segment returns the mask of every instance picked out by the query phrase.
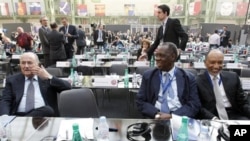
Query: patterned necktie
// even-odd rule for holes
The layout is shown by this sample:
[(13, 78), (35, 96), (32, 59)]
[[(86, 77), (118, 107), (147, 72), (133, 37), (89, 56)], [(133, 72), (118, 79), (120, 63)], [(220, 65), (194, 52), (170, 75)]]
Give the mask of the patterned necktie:
[(26, 106), (25, 111), (28, 112), (32, 110), (33, 108), (34, 110), (34, 102), (35, 104), (34, 96), (35, 98), (34, 94), (35, 96), (35, 91), (33, 83), (33, 78), (29, 78), (30, 84), (28, 86), (26, 97)]
[(225, 108), (223, 103), (223, 99), (219, 86), (218, 81), (217, 79), (219, 78), (215, 77), (213, 79), (213, 88), (216, 100), (216, 106), (218, 114), (220, 118), (220, 119), (224, 120), (228, 120), (228, 116)]
[[(166, 94), (163, 93), (162, 95), (163, 96), (159, 96), (159, 100), (161, 104), (161, 112), (166, 113), (170, 113), (170, 112), (167, 100)], [(168, 79), (168, 73), (165, 73), (161, 76), (163, 76), (162, 81), (166, 83), (169, 83), (165, 81), (168, 81), (169, 77)], [(163, 92), (163, 88), (162, 87), (162, 92)]]
[[(174, 99), (174, 92), (172, 86), (172, 82), (173, 78), (172, 77), (171, 83), (168, 88), (167, 90), (168, 94), (168, 96), (172, 99)], [(166, 83), (169, 83), (171, 77), (169, 73), (167, 73), (167, 78), (165, 79), (169, 82)]]

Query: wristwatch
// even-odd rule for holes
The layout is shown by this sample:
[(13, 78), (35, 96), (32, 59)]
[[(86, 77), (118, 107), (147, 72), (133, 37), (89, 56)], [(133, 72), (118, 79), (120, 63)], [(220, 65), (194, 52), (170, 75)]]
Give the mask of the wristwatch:
[(155, 116), (155, 119), (159, 119), (160, 118), (160, 114), (158, 112)]
[(50, 80), (54, 77), (51, 75), (50, 75), (48, 76), (48, 80)]

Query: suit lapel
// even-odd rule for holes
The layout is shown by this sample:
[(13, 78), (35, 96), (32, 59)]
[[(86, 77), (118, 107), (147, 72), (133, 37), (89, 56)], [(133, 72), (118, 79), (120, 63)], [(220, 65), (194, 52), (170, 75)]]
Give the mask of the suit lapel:
[(206, 89), (209, 93), (211, 96), (215, 98), (215, 93), (214, 95), (213, 87), (211, 83), (212, 83), (211, 79), (208, 77), (210, 77), (207, 71), (206, 70), (203, 74), (202, 76), (201, 74), (201, 78), (202, 82), (201, 81), (202, 85), (206, 88), (203, 89)]
[(48, 89), (46, 81), (42, 80), (39, 78), (38, 77), (38, 82), (41, 94), (43, 98), (45, 103), (46, 103), (45, 98), (46, 100), (47, 87)]
[(156, 73), (156, 75), (153, 75), (152, 81), (151, 85), (154, 87), (154, 91), (156, 94), (157, 96), (159, 94), (160, 86), (160, 77), (159, 76), (161, 72), (162, 71), (158, 70), (154, 73)]
[(182, 95), (184, 92), (183, 93), (185, 85), (185, 80), (184, 82), (185, 78), (183, 74), (178, 67), (177, 69), (176, 67), (176, 75), (175, 73), (176, 77), (176, 82), (177, 86), (178, 98), (181, 99)]
[(231, 93), (228, 91), (229, 90), (224, 88), (230, 88), (231, 87), (230, 84), (230, 80), (227, 78), (229, 77), (227, 77), (222, 73), (220, 73), (220, 75), (223, 85), (225, 93), (230, 102), (233, 103), (231, 101), (233, 100), (229, 99), (233, 97), (229, 95)]
[(168, 29), (168, 28), (170, 20), (169, 17), (165, 25), (165, 30), (164, 35), (165, 37)]
[(20, 84), (17, 84), (18, 86), (16, 91), (15, 89), (16, 93), (16, 101), (19, 106), (19, 104), (22, 98), (24, 93), (25, 81), (25, 77), (21, 74), (20, 73), (19, 77), (16, 78), (16, 82)]

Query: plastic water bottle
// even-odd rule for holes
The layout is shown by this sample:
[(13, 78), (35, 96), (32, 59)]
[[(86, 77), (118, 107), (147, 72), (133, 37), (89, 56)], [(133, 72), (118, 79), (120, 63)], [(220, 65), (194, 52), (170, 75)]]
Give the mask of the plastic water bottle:
[(77, 71), (74, 71), (74, 86), (79, 86), (79, 82), (78, 84), (79, 79), (78, 81), (79, 77)]
[(74, 70), (72, 67), (70, 70), (70, 74), (68, 78), (72, 86), (76, 85), (75, 84)]
[(200, 131), (200, 132), (197, 138), (197, 141), (210, 141), (211, 139), (211, 138), (209, 134), (209, 130), (208, 126), (202, 125), (201, 124)]
[(5, 49), (4, 51), (3, 49), (2, 55), (2, 59), (6, 59), (7, 58), (6, 53)]
[(184, 116), (182, 118), (182, 122), (181, 126), (178, 131), (177, 140), (178, 141), (188, 141), (188, 117)]
[(77, 67), (77, 61), (75, 57), (75, 55), (73, 55), (73, 57), (71, 61), (71, 67)]
[(107, 123), (106, 118), (105, 116), (101, 116), (99, 119), (98, 130), (98, 136), (97, 140), (100, 141), (109, 141), (109, 125)]
[(137, 88), (137, 79), (135, 71), (133, 74), (132, 81), (132, 86), (133, 88)]
[(128, 69), (125, 69), (124, 82), (124, 87), (127, 88), (128, 88), (129, 84), (129, 78), (128, 73)]
[(83, 141), (83, 140), (80, 134), (79, 129), (79, 125), (76, 123), (72, 125), (73, 129), (73, 134), (72, 141)]

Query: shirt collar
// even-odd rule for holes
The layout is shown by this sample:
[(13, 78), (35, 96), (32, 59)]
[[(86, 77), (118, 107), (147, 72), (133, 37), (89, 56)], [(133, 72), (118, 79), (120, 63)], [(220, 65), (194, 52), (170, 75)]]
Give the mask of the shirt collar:
[[(37, 80), (36, 81), (38, 80), (38, 76), (36, 74), (34, 77), (33, 75), (33, 80)], [(28, 80), (29, 79), (26, 75), (25, 78), (25, 80)]]
[(163, 22), (163, 25), (166, 25), (168, 18), (167, 16)]
[(220, 80), (220, 73), (216, 76), (211, 75), (208, 71), (208, 75), (209, 74), (211, 80), (213, 80), (215, 76), (216, 78), (217, 76), (217, 80)]
[(170, 73), (168, 74), (172, 77), (169, 78), (173, 78), (174, 77), (175, 65), (171, 70), (167, 72), (168, 71), (162, 71), (162, 75), (166, 74), (164, 73)]

